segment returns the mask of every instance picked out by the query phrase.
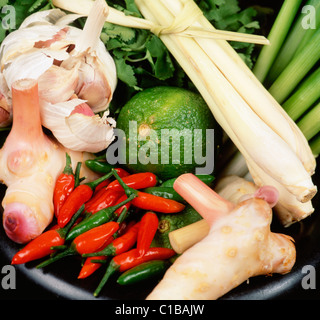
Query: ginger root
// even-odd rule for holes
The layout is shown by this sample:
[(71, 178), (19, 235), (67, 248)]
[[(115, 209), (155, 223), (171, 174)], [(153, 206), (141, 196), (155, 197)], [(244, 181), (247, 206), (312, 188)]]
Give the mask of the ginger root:
[(271, 232), (270, 225), (272, 218), (272, 208), (278, 196), (277, 189), (270, 187), (258, 189), (252, 198), (246, 199), (238, 204), (234, 204), (224, 199), (204, 184), (192, 174), (186, 174), (179, 177), (174, 185), (175, 190), (182, 196), (200, 213), (210, 226), (209, 234), (199, 242), (184, 252), (167, 271), (164, 277), (147, 298), (149, 300), (163, 300), (216, 299), (220, 297), (253, 276), (277, 273), (284, 274), (290, 272), (295, 262), (296, 252), (292, 239), (286, 235)]
[[(87, 153), (69, 151), (53, 140), (49, 139), (43, 132), (41, 124), (37, 80), (25, 79), (13, 82), (12, 89), (13, 115), (13, 125), (4, 145), (0, 151), (0, 179), (8, 187), (2, 203), (4, 209), (3, 218), (3, 226), (9, 238), (18, 243), (25, 243), (38, 236), (46, 228), (53, 218), (53, 191), (56, 179), (63, 169), (65, 164), (65, 155), (67, 151), (72, 159), (72, 165), (76, 166), (77, 162), (85, 160), (93, 156)], [(97, 177), (83, 166), (81, 174), (90, 180)]]

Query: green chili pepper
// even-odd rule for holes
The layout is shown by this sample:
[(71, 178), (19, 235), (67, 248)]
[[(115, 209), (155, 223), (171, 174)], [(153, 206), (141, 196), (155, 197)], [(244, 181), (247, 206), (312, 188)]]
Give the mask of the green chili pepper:
[(144, 192), (168, 199), (171, 199), (180, 202), (187, 202), (172, 188), (174, 187), (165, 187), (159, 186), (161, 187), (151, 187), (143, 189), (143, 193)]
[(117, 283), (121, 285), (128, 285), (135, 284), (141, 281), (150, 279), (150, 278), (163, 275), (170, 265), (170, 262), (167, 260), (153, 260), (155, 261), (151, 261), (143, 263), (137, 266), (132, 268), (125, 272), (118, 278)]
[(109, 207), (101, 210), (92, 215), (89, 216), (81, 222), (74, 227), (69, 233), (66, 238), (66, 240), (71, 240), (75, 238), (81, 234), (93, 228), (101, 225), (111, 220), (115, 211), (119, 208), (121, 207), (125, 204), (133, 200), (136, 196), (137, 195), (131, 194), (127, 199), (120, 203), (114, 206)]
[(97, 173), (106, 173), (110, 172), (112, 168), (114, 168), (116, 167), (110, 164), (105, 161), (101, 161), (96, 159), (93, 160), (86, 160), (85, 163), (88, 168)]
[[(215, 178), (214, 176), (210, 175), (196, 175), (199, 179), (207, 185), (211, 185)], [(164, 182), (159, 186), (162, 187), (173, 187), (173, 185), (174, 183), (177, 178), (173, 178)]]

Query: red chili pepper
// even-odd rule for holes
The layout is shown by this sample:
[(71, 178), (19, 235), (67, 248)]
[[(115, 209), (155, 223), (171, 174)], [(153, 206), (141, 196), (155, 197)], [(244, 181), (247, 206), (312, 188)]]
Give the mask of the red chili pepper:
[[(130, 175), (122, 178), (123, 182), (128, 186), (134, 189), (140, 189), (144, 188), (153, 187), (157, 184), (157, 178), (153, 173), (149, 172), (144, 172), (146, 173), (139, 173)], [(115, 180), (109, 184), (107, 188), (110, 189), (121, 191), (121, 190), (124, 191), (122, 187), (117, 180)]]
[[(82, 267), (78, 276), (78, 279), (83, 279), (88, 277), (92, 274), (102, 266), (102, 264), (97, 262), (94, 262), (94, 260), (99, 260), (103, 261), (107, 259), (109, 257), (107, 256), (97, 256), (93, 257), (87, 257)], [(127, 228), (129, 228), (131, 223), (130, 222), (128, 226), (124, 221), (123, 223), (121, 223), (117, 232), (119, 236), (120, 235), (126, 232)], [(112, 238), (114, 237), (110, 237), (110, 238), (106, 243), (104, 247), (108, 246), (114, 239)]]
[(136, 197), (132, 201), (132, 205), (133, 205), (141, 209), (159, 212), (166, 213), (176, 213), (182, 211), (186, 206), (174, 200), (168, 199), (147, 193), (139, 191), (127, 186), (115, 171), (112, 168), (112, 171), (117, 180), (124, 190), (128, 198), (134, 194)]
[(125, 170), (121, 168), (115, 168), (114, 170), (116, 171), (118, 175), (122, 178), (126, 177), (130, 175), (130, 173), (129, 173)]
[(92, 274), (102, 266), (102, 264), (98, 262), (93, 262), (96, 260), (100, 260), (102, 261), (107, 260), (108, 257), (106, 256), (97, 256), (93, 258), (92, 257), (88, 257), (85, 261), (82, 267), (78, 276), (78, 279), (83, 279), (88, 277)]
[(144, 192), (136, 191), (138, 196), (132, 200), (132, 205), (133, 205), (141, 209), (154, 211), (164, 213), (174, 213), (181, 212), (185, 207), (185, 205), (181, 203), (171, 199), (167, 199), (162, 197), (150, 194)]
[(86, 203), (85, 207), (85, 211), (88, 213), (94, 214), (99, 211), (103, 209), (114, 205), (120, 202), (117, 201), (122, 197), (123, 193), (123, 192), (116, 191), (112, 190), (109, 190), (104, 188), (99, 191), (91, 200)]
[[(131, 202), (129, 202), (127, 203), (119, 208), (119, 209), (116, 210), (115, 213), (117, 216), (120, 216), (123, 210), (126, 209), (128, 211), (131, 205)], [(116, 204), (120, 203), (127, 199), (127, 198), (126, 194), (123, 194), (118, 200)]]
[(59, 246), (64, 244), (64, 239), (57, 230), (48, 230), (30, 242), (22, 249), (14, 255), (12, 259), (11, 264), (21, 264), (38, 259), (47, 256), (55, 251), (50, 249), (53, 246)]
[(47, 231), (46, 231), (30, 242), (21, 250), (15, 254), (11, 262), (13, 264), (21, 264), (25, 263), (42, 258), (54, 252), (51, 248), (54, 246), (60, 246), (64, 245), (66, 236), (69, 230), (83, 210), (85, 206), (82, 206), (74, 216), (70, 222), (65, 228), (61, 228), (56, 226)]
[(175, 251), (171, 249), (167, 248), (159, 248), (153, 247), (148, 250), (145, 255), (141, 256), (138, 249), (133, 249), (114, 257), (111, 261), (108, 267), (104, 276), (94, 293), (94, 296), (98, 296), (101, 290), (111, 275), (118, 271), (123, 272), (136, 266), (142, 263), (153, 260), (163, 260), (168, 259), (175, 255)]
[(75, 244), (77, 253), (81, 254), (91, 253), (101, 249), (101, 247), (105, 245), (106, 241), (119, 229), (119, 223), (112, 221), (104, 224), (100, 226), (94, 228), (80, 235), (73, 240), (74, 245)]
[(71, 244), (67, 249), (53, 257), (45, 261), (37, 266), (37, 268), (41, 268), (46, 266), (64, 257), (77, 254), (81, 254), (81, 255), (95, 252), (103, 247), (109, 239), (119, 228), (119, 223), (111, 221), (99, 226), (92, 229), (80, 235), (73, 240)]
[(110, 184), (110, 180), (108, 179), (106, 179), (106, 180), (102, 182), (95, 188), (94, 195), (96, 195), (100, 190), (105, 188), (106, 187)]
[(74, 189), (65, 202), (60, 211), (58, 218), (58, 225), (63, 228), (70, 220), (75, 212), (85, 203), (90, 200), (93, 194), (94, 188), (98, 185), (103, 181), (113, 176), (111, 171), (110, 173), (92, 182), (80, 185)]
[(71, 160), (70, 156), (66, 153), (66, 164), (64, 169), (57, 179), (54, 190), (53, 196), (54, 212), (56, 217), (58, 217), (61, 208), (66, 200), (73, 190), (75, 185), (75, 178), (71, 165)]
[(140, 255), (144, 255), (147, 251), (149, 248), (151, 244), (155, 234), (158, 228), (159, 221), (157, 215), (152, 212), (148, 212), (143, 215), (143, 216), (140, 222), (140, 225), (137, 238), (137, 248), (140, 254)]
[(125, 252), (133, 247), (136, 242), (140, 224), (139, 222), (134, 225), (128, 229), (128, 231), (121, 236), (112, 241), (112, 243), (102, 250), (101, 251), (89, 254), (84, 254), (83, 257), (104, 256), (114, 256)]

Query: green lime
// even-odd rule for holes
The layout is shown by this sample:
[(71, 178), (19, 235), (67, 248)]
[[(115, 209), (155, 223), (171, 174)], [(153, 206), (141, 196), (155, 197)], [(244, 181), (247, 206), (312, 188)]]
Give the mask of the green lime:
[(185, 89), (174, 87), (153, 87), (140, 92), (130, 99), (121, 110), (117, 120), (117, 128), (122, 130), (124, 134), (122, 141), (125, 145), (120, 149), (126, 151), (121, 153), (122, 163), (126, 163), (126, 167), (132, 172), (153, 172), (161, 179), (166, 180), (187, 172), (195, 172), (196, 168), (205, 168), (206, 171), (199, 174), (211, 174), (213, 169), (216, 141), (218, 126), (207, 105), (200, 95)]

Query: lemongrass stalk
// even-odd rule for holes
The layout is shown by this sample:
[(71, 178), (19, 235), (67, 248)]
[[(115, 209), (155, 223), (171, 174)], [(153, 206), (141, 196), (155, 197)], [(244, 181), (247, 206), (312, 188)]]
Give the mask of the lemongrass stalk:
[(257, 61), (254, 67), (253, 71), (259, 80), (263, 83), (283, 43), (289, 31), (296, 14), (303, 0), (285, 0), (277, 17), (269, 34), (268, 38), (271, 44), (271, 45), (267, 47), (263, 47), (260, 53)]
[(309, 109), (320, 97), (320, 68), (319, 68), (311, 74), (307, 79), (305, 79), (295, 92), (283, 105), (283, 107), (285, 110), (294, 121), (297, 121), (299, 117)]
[(182, 228), (173, 231), (169, 233), (169, 240), (173, 250), (179, 254), (183, 253), (185, 251), (208, 235), (210, 229), (209, 225), (206, 220), (202, 219), (202, 220), (196, 222)]
[[(316, 29), (306, 28), (303, 22), (305, 18), (304, 14), (300, 13), (297, 19), (284, 44), (276, 58), (269, 72), (267, 79), (267, 83), (273, 83), (280, 74), (290, 62), (294, 56), (300, 44), (307, 36), (308, 39), (310, 34), (312, 36)], [(305, 5), (312, 6), (316, 11), (318, 17), (315, 17), (317, 22), (317, 18), (320, 20), (320, 0), (309, 0)]]
[[(217, 108), (222, 113), (224, 120), (228, 123), (231, 130), (236, 130), (236, 135), (240, 143), (237, 147), (243, 147), (257, 165), (263, 168), (275, 179), (284, 185), (301, 201), (306, 201), (314, 196), (316, 189), (311, 180), (309, 175), (296, 155), (288, 145), (262, 121), (235, 90), (216, 67), (208, 55), (210, 53), (202, 50), (195, 40), (180, 37), (171, 35), (170, 37), (174, 37), (175, 46), (180, 48), (185, 56), (177, 56), (177, 61), (181, 64), (187, 62), (185, 71), (188, 73), (190, 68), (190, 63), (195, 66), (206, 88), (212, 96), (215, 105), (208, 104), (213, 114), (219, 123), (217, 115)], [(149, 11), (157, 12), (156, 18), (167, 23), (172, 23), (172, 17), (165, 6), (161, 6), (161, 1), (152, 1), (142, 6), (140, 1), (136, 1), (142, 13), (150, 19)], [(289, 174), (283, 174), (283, 172), (292, 172)], [(213, 94), (218, 91), (220, 94)], [(164, 39), (165, 35), (160, 38)], [(199, 84), (194, 82), (196, 86)]]
[(315, 156), (318, 157), (320, 153), (320, 135), (317, 135), (317, 136), (313, 138), (310, 142), (310, 146)]
[(310, 40), (310, 41), (306, 46), (289, 64), (272, 85), (269, 90), (269, 91), (275, 98), (280, 104), (285, 101), (296, 87), (316, 64), (320, 58), (320, 29), (318, 29)]
[(248, 172), (247, 164), (245, 159), (241, 153), (237, 152), (230, 161), (227, 162), (227, 163), (222, 169), (219, 173), (219, 176), (223, 177), (231, 175), (234, 175), (242, 177), (246, 175)]
[(298, 123), (298, 125), (308, 140), (310, 140), (320, 132), (320, 103), (319, 103), (314, 107), (304, 116), (302, 118)]
[[(233, 86), (241, 95), (242, 97), (267, 125), (288, 143), (302, 161), (307, 171), (313, 175), (315, 168), (315, 160), (307, 141), (293, 120), (288, 115), (274, 98), (257, 79), (235, 51), (226, 41), (216, 41), (212, 39), (203, 39), (195, 38), (195, 40), (205, 52), (210, 52), (210, 58)], [(160, 0), (171, 13), (176, 16), (183, 10), (183, 5), (189, 5), (193, 4), (193, 11), (195, 14), (200, 10), (194, 3), (187, 0), (176, 1), (166, 0)], [(199, 15), (194, 25), (203, 27), (207, 29), (214, 28), (210, 23), (203, 15)]]
[[(179, 32), (179, 34), (189, 37), (197, 36), (207, 38), (223, 39), (231, 41), (247, 42), (256, 44), (267, 45), (269, 44), (269, 40), (262, 36), (232, 32), (223, 30), (206, 30), (202, 28), (188, 28), (188, 27), (180, 29), (180, 25), (177, 30), (169, 26), (158, 25), (144, 19), (125, 15), (124, 13), (109, 6), (109, 14), (105, 21), (115, 24), (127, 27), (149, 30), (156, 33), (174, 33)], [(53, 0), (53, 4), (58, 7), (71, 12), (74, 12), (81, 15), (88, 15), (93, 5), (94, 1), (88, 0)]]
[(300, 221), (304, 219), (313, 213), (314, 209), (311, 201), (309, 200), (303, 203), (297, 200), (284, 186), (280, 184), (258, 167), (253, 161), (248, 162), (249, 171), (255, 183), (260, 186), (263, 185), (267, 185), (274, 186), (278, 190), (279, 194), (279, 199), (277, 204), (275, 208), (278, 218), (283, 225), (287, 227), (291, 225), (292, 223)]

